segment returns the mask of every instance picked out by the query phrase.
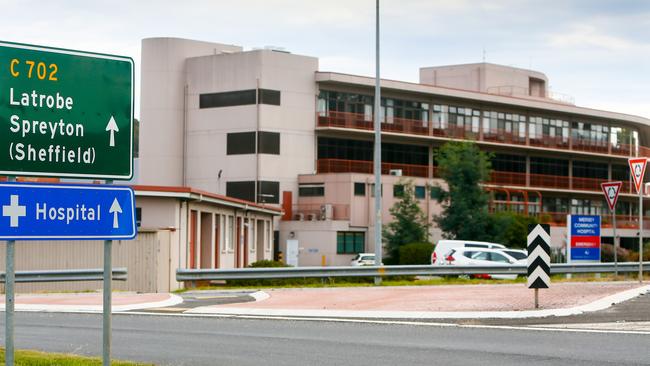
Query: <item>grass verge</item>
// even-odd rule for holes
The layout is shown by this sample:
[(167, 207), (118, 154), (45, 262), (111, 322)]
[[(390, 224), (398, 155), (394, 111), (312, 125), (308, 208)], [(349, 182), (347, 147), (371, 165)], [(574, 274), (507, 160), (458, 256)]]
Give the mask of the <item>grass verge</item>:
[[(26, 350), (16, 350), (15, 355), (15, 365), (20, 366), (101, 366), (103, 361), (99, 358), (85, 357), (76, 355), (55, 353), (47, 353), (38, 351)], [(124, 361), (112, 361), (111, 364), (115, 366), (153, 366), (153, 364), (139, 363)], [(0, 347), (0, 363), (5, 363), (5, 349)]]
[[(373, 278), (357, 278), (352, 282), (342, 279), (332, 278), (320, 280), (321, 279), (294, 279), (290, 282), (282, 283), (282, 280), (274, 280), (274, 283), (266, 284), (262, 281), (258, 283), (242, 285), (235, 285), (226, 283), (203, 286), (190, 287), (177, 290), (174, 293), (182, 293), (187, 291), (202, 290), (247, 289), (278, 288), (320, 288), (324, 287), (333, 288), (358, 287), (374, 287)], [(456, 285), (499, 284), (526, 284), (526, 276), (520, 276), (514, 280), (472, 279), (464, 277), (436, 277), (417, 279), (394, 279), (387, 277), (383, 279), (381, 286), (433, 286)], [(566, 275), (551, 275), (551, 282), (559, 283), (564, 282), (600, 282), (633, 281), (637, 279), (637, 273), (615, 275), (611, 274), (602, 274), (599, 276), (592, 274), (573, 274), (571, 278), (567, 278)], [(650, 275), (644, 275), (644, 281), (650, 281)]]

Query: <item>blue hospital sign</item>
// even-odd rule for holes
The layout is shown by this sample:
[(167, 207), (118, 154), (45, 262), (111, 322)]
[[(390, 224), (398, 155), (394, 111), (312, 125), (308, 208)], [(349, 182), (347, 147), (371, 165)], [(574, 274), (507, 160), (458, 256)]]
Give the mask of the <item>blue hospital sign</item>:
[(22, 183), (1, 183), (0, 188), (0, 240), (49, 240), (82, 239), (93, 240), (132, 239), (136, 236), (134, 191), (128, 187), (101, 185), (26, 184)]
[(568, 215), (568, 241), (569, 247), (568, 256), (569, 262), (578, 261), (600, 261), (601, 229), (601, 223), (600, 216), (594, 215)]

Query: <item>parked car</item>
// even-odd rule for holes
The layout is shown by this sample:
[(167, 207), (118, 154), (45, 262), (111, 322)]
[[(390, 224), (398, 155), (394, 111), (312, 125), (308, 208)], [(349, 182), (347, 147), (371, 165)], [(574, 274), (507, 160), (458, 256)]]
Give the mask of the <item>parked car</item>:
[(444, 265), (444, 261), (440, 261), (437, 259), (441, 258), (452, 249), (457, 248), (496, 248), (507, 249), (504, 245), (495, 243), (476, 241), (452, 240), (440, 240), (435, 246), (434, 250), (431, 256), (431, 265)]
[(375, 265), (375, 254), (373, 253), (359, 253), (358, 255), (353, 258), (351, 262), (351, 266), (370, 266)]
[(519, 261), (521, 260), (525, 260), (526, 261), (528, 257), (528, 253), (527, 250), (515, 249), (506, 248), (502, 251), (509, 255), (515, 259)]
[[(522, 259), (517, 259), (509, 254), (503, 249), (475, 248), (455, 248), (446, 253), (442, 261), (445, 265), (468, 266), (495, 266), (526, 265), (527, 261), (527, 256)], [(482, 274), (474, 275), (471, 277), (480, 278), (509, 279), (516, 279), (516, 274), (511, 275), (493, 274)], [(518, 256), (519, 255), (521, 251), (517, 251)], [(505, 249), (511, 252), (512, 249)]]

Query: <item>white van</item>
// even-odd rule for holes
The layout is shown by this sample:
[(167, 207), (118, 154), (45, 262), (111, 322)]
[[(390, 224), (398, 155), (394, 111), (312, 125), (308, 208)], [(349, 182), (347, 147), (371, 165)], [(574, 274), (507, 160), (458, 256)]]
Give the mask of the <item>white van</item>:
[(435, 246), (434, 250), (431, 256), (431, 265), (445, 265), (444, 257), (451, 249), (458, 248), (478, 248), (499, 249), (503, 249), (507, 248), (504, 245), (495, 243), (477, 241), (461, 240), (440, 240)]

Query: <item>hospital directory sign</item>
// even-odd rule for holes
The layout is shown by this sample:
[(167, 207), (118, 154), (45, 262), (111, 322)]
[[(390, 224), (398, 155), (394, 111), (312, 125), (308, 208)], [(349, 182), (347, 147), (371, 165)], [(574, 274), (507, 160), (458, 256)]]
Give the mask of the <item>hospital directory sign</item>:
[(567, 260), (569, 263), (578, 261), (593, 262), (600, 262), (601, 226), (601, 218), (597, 215), (567, 215)]
[(16, 183), (0, 183), (0, 240), (57, 240), (66, 239), (95, 240), (132, 239), (136, 236), (134, 191), (129, 187), (106, 185), (79, 185)]

